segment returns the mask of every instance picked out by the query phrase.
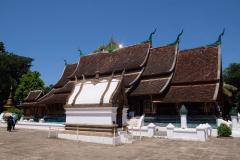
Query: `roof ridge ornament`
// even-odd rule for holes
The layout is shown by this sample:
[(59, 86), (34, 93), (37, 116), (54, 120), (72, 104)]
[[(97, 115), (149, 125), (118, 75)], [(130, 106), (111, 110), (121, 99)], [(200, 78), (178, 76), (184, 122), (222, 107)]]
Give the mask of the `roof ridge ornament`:
[(155, 28), (153, 32), (150, 33), (148, 40), (142, 42), (142, 43), (146, 43), (150, 42), (151, 47), (152, 46), (152, 42), (153, 36), (156, 32), (158, 30)]
[(76, 75), (75, 76), (75, 81), (77, 84), (78, 79)]
[(156, 33), (157, 29), (155, 28), (153, 32), (150, 33), (148, 40), (152, 46), (152, 39), (154, 34)]
[(81, 58), (84, 54), (81, 49), (78, 49), (78, 51)]
[(218, 37), (217, 41), (212, 44), (208, 45), (209, 46), (218, 46), (222, 44), (222, 38), (225, 32), (225, 28), (223, 28), (223, 30)]
[(180, 40), (181, 35), (182, 36), (184, 30), (182, 29), (180, 33), (178, 35), (176, 39), (173, 43), (170, 43), (170, 45), (174, 45), (179, 44)]
[(64, 63), (66, 67), (68, 64), (66, 59), (64, 59)]

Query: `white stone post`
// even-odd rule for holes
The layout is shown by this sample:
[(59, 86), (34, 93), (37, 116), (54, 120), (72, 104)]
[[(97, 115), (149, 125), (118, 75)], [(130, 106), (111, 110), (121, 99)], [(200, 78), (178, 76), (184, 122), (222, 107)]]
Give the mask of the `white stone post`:
[(187, 115), (182, 114), (181, 117), (181, 128), (187, 128)]
[(128, 108), (123, 108), (122, 113), (122, 125), (126, 125), (127, 123), (127, 114)]
[(156, 125), (152, 123), (151, 123), (147, 126), (148, 128), (148, 135), (149, 137), (153, 137), (155, 134)]
[(237, 129), (238, 127), (237, 116), (233, 116), (232, 114), (231, 118), (232, 122), (232, 129)]
[(219, 127), (222, 121), (222, 118), (217, 118), (217, 127)]
[(196, 129), (197, 135), (199, 140), (202, 141), (206, 141), (207, 137), (206, 128), (201, 124), (197, 126)]
[(167, 130), (167, 138), (171, 138), (169, 139), (173, 138), (173, 133), (175, 126), (172, 124), (170, 123), (166, 126)]
[(181, 123), (181, 128), (184, 128), (182, 129), (187, 128), (187, 114), (188, 112), (185, 106), (183, 105), (182, 104), (180, 111), (180, 115), (181, 119), (180, 117)]

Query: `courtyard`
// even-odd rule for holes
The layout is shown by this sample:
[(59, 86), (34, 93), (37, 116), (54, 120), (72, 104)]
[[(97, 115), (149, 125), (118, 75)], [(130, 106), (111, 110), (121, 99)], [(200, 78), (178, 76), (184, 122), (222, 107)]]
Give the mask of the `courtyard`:
[(128, 144), (117, 146), (105, 145), (81, 142), (53, 139), (47, 138), (48, 132), (44, 131), (34, 130), (17, 129), (11, 133), (7, 132), (5, 128), (0, 128), (0, 160), (14, 160), (19, 159), (26, 160), (31, 159), (35, 160), (46, 159), (70, 160), (74, 159), (95, 160), (97, 159), (102, 160), (112, 160), (116, 159), (127, 160), (152, 160), (156, 159), (161, 160), (176, 159), (193, 160), (191, 159), (200, 160), (206, 159), (211, 160), (238, 160), (240, 156), (240, 138), (211, 138), (206, 142), (180, 141), (156, 138), (149, 139), (145, 138), (141, 141), (137, 141), (132, 144)]

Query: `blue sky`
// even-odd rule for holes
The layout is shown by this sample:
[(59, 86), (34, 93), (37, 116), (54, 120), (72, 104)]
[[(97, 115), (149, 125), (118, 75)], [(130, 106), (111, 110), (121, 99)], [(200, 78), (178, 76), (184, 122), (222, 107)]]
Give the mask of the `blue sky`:
[(240, 1), (236, 0), (201, 0), (197, 1), (187, 0), (125, 0), (118, 1), (110, 0), (41, 0), (0, 0), (0, 41), (4, 42), (8, 51), (34, 58), (32, 70), (36, 70), (40, 72), (46, 85), (53, 84), (58, 80), (62, 73), (65, 58), (70, 63), (76, 63), (79, 58), (77, 49), (81, 49), (86, 55), (98, 47), (101, 43), (107, 43), (111, 36), (119, 42), (126, 46), (138, 43), (147, 39), (150, 32), (156, 27), (157, 31), (154, 37), (153, 44), (155, 47), (167, 44), (174, 41), (177, 35), (183, 27), (184, 33), (181, 38), (180, 49), (184, 49), (197, 47), (211, 43), (215, 41), (223, 28), (226, 28), (222, 46), (223, 67), (225, 68), (229, 63), (240, 62)]

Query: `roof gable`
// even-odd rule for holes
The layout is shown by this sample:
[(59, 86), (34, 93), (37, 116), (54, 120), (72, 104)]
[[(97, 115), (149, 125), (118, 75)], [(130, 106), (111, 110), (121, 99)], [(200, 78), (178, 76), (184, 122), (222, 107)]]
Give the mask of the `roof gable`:
[(69, 81), (68, 77), (74, 72), (77, 66), (77, 64), (69, 64), (65, 66), (63, 73), (61, 77), (57, 83), (52, 87), (54, 88), (58, 88), (62, 87)]
[(187, 83), (202, 82), (215, 81), (220, 79), (220, 72), (221, 68), (220, 62), (221, 64), (220, 57), (219, 48), (217, 47), (200, 47), (202, 48), (198, 48), (190, 49), (182, 51), (178, 54), (175, 72), (172, 83)]

